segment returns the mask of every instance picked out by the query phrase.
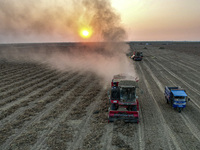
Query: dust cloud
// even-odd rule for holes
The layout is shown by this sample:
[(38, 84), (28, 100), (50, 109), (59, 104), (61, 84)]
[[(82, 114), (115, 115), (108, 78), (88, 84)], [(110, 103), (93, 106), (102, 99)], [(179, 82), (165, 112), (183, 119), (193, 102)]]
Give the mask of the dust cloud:
[(89, 42), (94, 41), (120, 41), (125, 39), (126, 35), (125, 31), (121, 26), (120, 21), (121, 21), (120, 17), (112, 7), (110, 0), (61, 0), (57, 1), (53, 0), (22, 0), (18, 1), (14, 0), (0, 0), (0, 43), (4, 42), (5, 43), (11, 42), (13, 43), (20, 42), (22, 43), (31, 41), (35, 42), (48, 41), (54, 42), (75, 41), (85, 41), (79, 36), (79, 32), (81, 28), (90, 28), (93, 32), (93, 36), (89, 40)]
[[(35, 0), (22, 0), (20, 1), (10, 0), (0, 1), (0, 20), (4, 20), (0, 24), (0, 41), (12, 40), (17, 41), (19, 39), (25, 42), (41, 40), (40, 43), (46, 40), (51, 41), (50, 37), (58, 37), (66, 38), (70, 37), (76, 41), (80, 41), (83, 43), (77, 43), (70, 47), (70, 43), (62, 45), (63, 44), (46, 44), (38, 46), (31, 44), (9, 46), (6, 48), (0, 50), (0, 58), (3, 59), (18, 61), (36, 62), (62, 71), (72, 70), (85, 71), (90, 71), (95, 73), (107, 81), (110, 81), (114, 74), (124, 73), (136, 76), (132, 60), (127, 58), (126, 54), (129, 48), (129, 44), (125, 44), (126, 33), (120, 22), (120, 17), (111, 6), (110, 0), (61, 0), (57, 1), (51, 0), (48, 1), (44, 0), (33, 1)], [(92, 28), (93, 34), (90, 40), (84, 43), (78, 34), (81, 27), (85, 27)]]
[(69, 43), (65, 44), (42, 44), (46, 46), (43, 46), (35, 44), (27, 44), (20, 46), (16, 44), (15, 46), (8, 45), (3, 48), (0, 48), (0, 60), (3, 60), (17, 62), (23, 62), (27, 63), (31, 62), (41, 64), (49, 67), (56, 70), (65, 72), (66, 71), (73, 71), (90, 72), (94, 73), (103, 79), (107, 82), (110, 82), (114, 74), (124, 73), (136, 77), (136, 75), (132, 59), (128, 58), (126, 55), (129, 45), (122, 42), (102, 43), (75, 43), (71, 46)]

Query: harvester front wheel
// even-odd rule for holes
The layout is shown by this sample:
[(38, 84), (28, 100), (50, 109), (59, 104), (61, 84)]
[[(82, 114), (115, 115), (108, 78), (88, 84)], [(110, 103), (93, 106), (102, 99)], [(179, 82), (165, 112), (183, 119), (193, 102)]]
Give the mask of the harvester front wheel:
[(133, 111), (137, 111), (137, 106), (135, 105), (133, 105), (131, 109)]
[(112, 103), (111, 106), (111, 110), (117, 110), (117, 106), (116, 105)]

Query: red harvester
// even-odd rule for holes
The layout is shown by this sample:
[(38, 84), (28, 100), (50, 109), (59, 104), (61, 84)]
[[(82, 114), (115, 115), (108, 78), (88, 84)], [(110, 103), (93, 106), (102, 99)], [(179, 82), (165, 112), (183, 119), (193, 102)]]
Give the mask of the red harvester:
[(137, 80), (133, 77), (126, 75), (120, 74), (114, 76), (111, 83), (111, 90), (109, 93), (109, 101), (111, 104), (108, 117), (108, 122), (112, 122), (116, 120), (123, 120), (126, 122), (134, 122), (139, 123), (139, 109), (138, 96), (136, 96), (136, 90), (138, 87), (138, 80)]

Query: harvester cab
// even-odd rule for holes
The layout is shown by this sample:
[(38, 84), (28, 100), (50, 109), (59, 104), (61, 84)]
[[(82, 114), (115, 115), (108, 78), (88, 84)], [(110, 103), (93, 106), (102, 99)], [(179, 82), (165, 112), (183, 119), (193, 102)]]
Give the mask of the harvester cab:
[(139, 105), (136, 94), (136, 89), (138, 88), (138, 84), (134, 77), (122, 75), (117, 75), (115, 76), (114, 76), (112, 81), (111, 84), (111, 90), (109, 98), (111, 106), (109, 112), (108, 121), (111, 122), (115, 121), (116, 120), (123, 120), (126, 122), (139, 122)]
[(143, 53), (141, 52), (134, 52), (132, 56), (130, 57), (134, 60), (137, 61), (141, 61), (143, 56)]

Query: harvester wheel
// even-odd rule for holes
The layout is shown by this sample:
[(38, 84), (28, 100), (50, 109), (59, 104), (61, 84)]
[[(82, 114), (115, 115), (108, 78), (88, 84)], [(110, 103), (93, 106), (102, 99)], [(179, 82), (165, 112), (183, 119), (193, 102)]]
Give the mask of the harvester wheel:
[(133, 105), (131, 110), (133, 111), (137, 111), (137, 105)]
[(111, 110), (117, 110), (117, 109), (116, 105), (112, 103), (111, 106)]
[(114, 122), (114, 120), (110, 118), (108, 118), (108, 123), (113, 122)]

